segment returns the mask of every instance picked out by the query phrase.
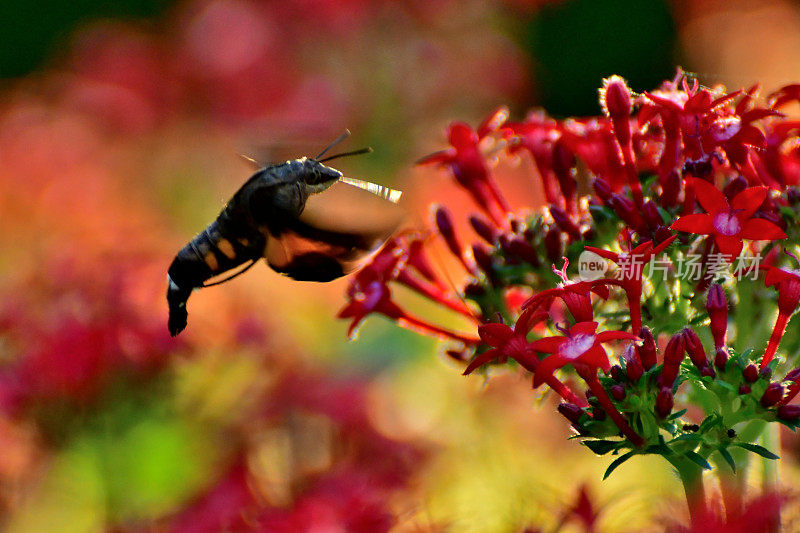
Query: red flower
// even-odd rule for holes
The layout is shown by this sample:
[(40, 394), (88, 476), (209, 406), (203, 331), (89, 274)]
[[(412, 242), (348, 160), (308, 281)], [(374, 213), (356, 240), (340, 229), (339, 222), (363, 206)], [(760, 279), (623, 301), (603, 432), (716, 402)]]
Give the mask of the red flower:
[(612, 331), (597, 332), (598, 322), (579, 322), (571, 327), (568, 331), (564, 331), (565, 335), (542, 338), (531, 343), (531, 347), (534, 351), (552, 354), (541, 361), (537, 366), (534, 378), (534, 387), (541, 385), (558, 369), (569, 364), (586, 366), (594, 369), (600, 368), (607, 372), (610, 368), (608, 356), (601, 344), (607, 342), (624, 339), (631, 340), (637, 340), (636, 336), (628, 332)]
[[(504, 363), (510, 358), (514, 359), (525, 369), (535, 374), (539, 361), (531, 344), (527, 340), (527, 335), (535, 325), (548, 318), (548, 313), (541, 311), (536, 312), (535, 308), (529, 308), (521, 314), (512, 330), (509, 326), (499, 323), (491, 323), (480, 326), (478, 332), (482, 341), (493, 348), (478, 356), (468, 365), (463, 374), (468, 375), (481, 366), (492, 361)], [(587, 406), (586, 402), (578, 397), (551, 373), (546, 379), (546, 383), (565, 400), (579, 406)]]
[(504, 364), (509, 357), (517, 360), (520, 364), (531, 372), (535, 371), (538, 360), (526, 337), (528, 333), (536, 324), (545, 320), (548, 316), (546, 312), (533, 313), (532, 310), (523, 313), (517, 321), (513, 329), (503, 323), (489, 323), (478, 327), (478, 333), (482, 341), (493, 348), (476, 357), (467, 367), (462, 374), (467, 375), (487, 363), (493, 361)]
[(772, 359), (784, 334), (789, 320), (800, 302), (800, 271), (767, 266), (768, 271), (765, 277), (765, 283), (768, 287), (777, 285), (779, 313), (761, 363), (763, 369)]
[(767, 187), (750, 187), (736, 195), (730, 203), (716, 187), (701, 179), (691, 178), (698, 201), (707, 213), (698, 213), (682, 216), (671, 225), (670, 229), (702, 235), (713, 236), (719, 251), (731, 261), (740, 255), (743, 245), (742, 239), (757, 240), (771, 240), (787, 238), (786, 234), (774, 223), (752, 216), (766, 199)]
[(605, 280), (606, 283), (611, 283), (621, 286), (625, 292), (629, 307), (631, 319), (631, 331), (638, 332), (641, 328), (641, 300), (643, 288), (643, 282), (641, 269), (648, 263), (652, 257), (658, 254), (672, 244), (676, 237), (672, 235), (654, 248), (651, 241), (647, 241), (637, 246), (626, 254), (620, 254), (586, 245), (585, 249), (593, 252), (607, 259), (614, 261), (622, 270), (620, 278), (615, 280)]
[(416, 164), (437, 164), (449, 166), (458, 183), (467, 190), (477, 204), (493, 221), (499, 227), (503, 226), (505, 217), (510, 211), (509, 206), (492, 177), (479, 147), (480, 141), (491, 133), (498, 130), (505, 122), (510, 111), (504, 107), (497, 110), (482, 123), (477, 130), (462, 122), (453, 122), (448, 129), (448, 139), (452, 148), (431, 154), (419, 160)]

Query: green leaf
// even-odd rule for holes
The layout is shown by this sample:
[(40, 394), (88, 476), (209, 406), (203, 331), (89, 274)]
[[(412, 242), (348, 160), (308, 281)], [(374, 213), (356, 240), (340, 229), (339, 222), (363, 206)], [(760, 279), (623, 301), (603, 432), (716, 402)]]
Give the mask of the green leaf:
[(762, 446), (756, 444), (750, 443), (734, 443), (733, 445), (739, 447), (757, 454), (765, 458), (775, 460), (780, 458), (780, 457)]
[(603, 440), (589, 440), (581, 442), (593, 452), (598, 455), (604, 455), (617, 448), (620, 443), (615, 441)]
[(712, 468), (710, 464), (709, 464), (707, 460), (697, 453), (692, 451), (687, 451), (684, 455), (690, 460), (702, 468), (706, 470), (711, 470)]
[(782, 214), (784, 216), (790, 219), (794, 219), (797, 217), (796, 216), (794, 212), (790, 207), (786, 206), (779, 206), (779, 210)]
[(725, 447), (718, 447), (718, 451), (734, 473), (736, 472), (736, 468), (734, 459)]
[(618, 458), (610, 464), (603, 476), (603, 480), (607, 479), (612, 472), (618, 467), (633, 456), (637, 452), (631, 451), (623, 455)]
[(715, 426), (720, 424), (723, 418), (716, 414), (712, 414), (705, 418), (701, 423), (699, 428), (698, 433), (704, 433)]
[(667, 420), (673, 420), (679, 418), (684, 415), (687, 411), (687, 409), (683, 409), (679, 411), (672, 414), (667, 417)]

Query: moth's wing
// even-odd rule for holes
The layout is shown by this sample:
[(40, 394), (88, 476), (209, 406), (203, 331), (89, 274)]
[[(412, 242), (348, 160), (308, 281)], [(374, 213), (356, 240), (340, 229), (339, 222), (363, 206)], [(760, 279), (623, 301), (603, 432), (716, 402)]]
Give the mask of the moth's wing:
[(336, 183), (324, 192), (310, 196), (304, 210), (297, 219), (281, 221), (281, 227), (270, 234), (265, 252), (265, 257), (270, 267), (295, 279), (306, 281), (330, 281), (357, 269), (369, 255), (378, 250), (403, 221), (404, 210), (393, 203), (367, 191), (340, 183)]

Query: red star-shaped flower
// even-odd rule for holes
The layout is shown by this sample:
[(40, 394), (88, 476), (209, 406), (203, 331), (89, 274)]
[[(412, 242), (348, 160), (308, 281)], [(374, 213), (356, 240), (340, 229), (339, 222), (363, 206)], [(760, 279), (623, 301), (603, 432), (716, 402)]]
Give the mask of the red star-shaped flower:
[(601, 344), (607, 342), (615, 340), (637, 340), (636, 336), (628, 332), (614, 331), (605, 331), (597, 333), (598, 322), (579, 322), (566, 331), (564, 336), (557, 336), (542, 338), (531, 343), (531, 347), (534, 351), (551, 354), (538, 364), (534, 377), (534, 388), (547, 381), (554, 371), (569, 364), (586, 366), (595, 369), (600, 368), (606, 371), (610, 370), (610, 365), (607, 354)]
[(522, 313), (513, 328), (501, 323), (490, 323), (481, 325), (478, 329), (478, 333), (482, 341), (493, 348), (479, 355), (468, 365), (463, 374), (468, 375), (481, 366), (492, 361), (504, 364), (509, 357), (517, 360), (521, 365), (530, 371), (534, 371), (538, 362), (535, 355), (535, 351), (531, 349), (526, 337), (528, 333), (535, 325), (548, 317), (547, 312), (535, 312), (533, 309)]
[(756, 211), (766, 199), (767, 187), (750, 187), (737, 194), (730, 203), (716, 187), (702, 179), (692, 178), (698, 202), (707, 213), (698, 213), (682, 216), (671, 225), (670, 229), (702, 235), (712, 236), (720, 252), (732, 262), (740, 253), (743, 246), (742, 239), (757, 240), (771, 240), (787, 238), (786, 234), (775, 224), (767, 220), (753, 217)]
[(768, 271), (765, 277), (765, 286), (776, 286), (778, 293), (778, 303), (779, 313), (761, 363), (762, 368), (771, 361), (785, 332), (789, 320), (800, 302), (800, 270), (767, 266)]

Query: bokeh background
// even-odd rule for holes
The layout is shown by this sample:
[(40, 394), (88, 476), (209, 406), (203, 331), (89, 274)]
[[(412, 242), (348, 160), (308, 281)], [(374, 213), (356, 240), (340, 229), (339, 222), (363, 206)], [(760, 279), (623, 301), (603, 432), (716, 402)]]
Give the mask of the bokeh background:
[[(443, 130), (451, 120), (477, 121), (504, 103), (518, 117), (538, 106), (557, 116), (597, 114), (597, 88), (605, 75), (622, 74), (638, 92), (655, 86), (681, 65), (709, 85), (723, 83), (733, 89), (758, 83), (767, 91), (800, 79), (800, 4), (786, 0), (603, 0), (542, 1), (510, 0), (283, 0), (79, 0), (4, 0), (0, 5), (0, 527), (9, 531), (526, 531), (645, 531), (683, 512), (679, 484), (657, 459), (628, 462), (601, 484), (606, 463), (570, 441), (567, 426), (520, 377), (465, 378), (442, 354), (443, 346), (375, 317), (367, 321), (354, 341), (346, 339), (346, 323), (335, 320), (348, 281), (304, 285), (282, 278), (261, 265), (227, 285), (199, 292), (191, 299), (189, 329), (175, 341), (166, 331), (165, 271), (174, 253), (211, 220), (251, 172), (236, 153), (277, 161), (315, 153), (347, 127), (354, 132), (346, 147), (372, 146), (374, 154), (336, 162), (349, 175), (404, 189), (409, 227), (426, 223), (429, 201), (446, 199), (453, 211), (469, 202), (442, 171), (414, 168), (413, 161), (444, 146)], [(500, 183), (515, 191), (516, 207), (536, 206), (539, 191), (524, 168), (498, 168)], [(462, 328), (457, 319), (401, 293), (414, 312)], [(783, 456), (797, 454), (797, 443), (787, 437)]]

